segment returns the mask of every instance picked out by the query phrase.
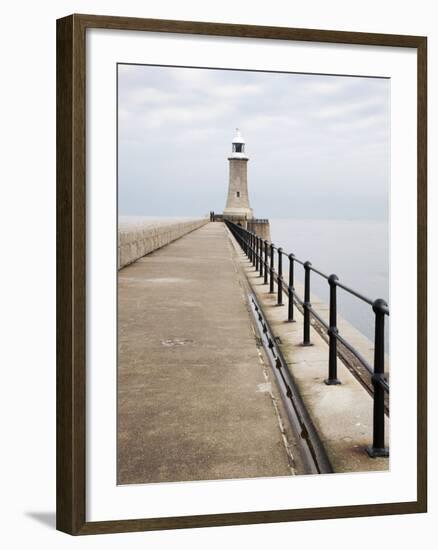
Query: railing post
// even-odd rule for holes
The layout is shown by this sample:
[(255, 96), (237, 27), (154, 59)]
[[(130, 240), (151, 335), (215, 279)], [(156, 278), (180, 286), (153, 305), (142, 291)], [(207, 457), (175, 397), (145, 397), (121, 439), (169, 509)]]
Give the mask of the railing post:
[(244, 245), (242, 241), (242, 239), (241, 228), (238, 226), (236, 226), (235, 235), (240, 245), (242, 250), (244, 250)]
[(252, 232), (251, 236), (252, 242), (252, 247), (251, 245), (252, 251), (252, 265), (255, 266), (255, 236)]
[(294, 254), (289, 254), (288, 259), (289, 257), (289, 273), (288, 296), (288, 322), (294, 322), (293, 302), (294, 280)]
[(264, 276), (263, 275), (263, 248), (264, 246), (263, 241), (261, 237), (259, 237), (259, 243), (260, 249), (259, 247), (260, 253), (259, 274), (260, 277)]
[(328, 281), (330, 288), (330, 294), (329, 327), (328, 331), (329, 339), (329, 373), (328, 377), (325, 381), (325, 384), (330, 385), (338, 385), (341, 383), (337, 377), (337, 336), (338, 332), (337, 323), (337, 288), (336, 283), (339, 279), (334, 273), (328, 277)]
[(247, 233), (248, 243), (248, 259), (251, 263), (252, 253), (252, 237), (250, 232)]
[(268, 242), (266, 239), (264, 242), (264, 283), (265, 285), (268, 284)]
[(255, 257), (256, 255), (255, 262), (255, 270), (258, 271), (259, 269), (259, 239), (257, 235), (255, 237), (255, 252), (256, 250)]
[(311, 262), (307, 261), (303, 264), (305, 272), (305, 286), (304, 290), (303, 315), (303, 346), (308, 346), (312, 345), (310, 341), (310, 313), (309, 309), (311, 304), (310, 303), (310, 282)]
[(271, 241), (270, 248), (270, 288), (269, 292), (274, 294), (274, 245)]
[(387, 308), (386, 302), (381, 299), (376, 299), (373, 304), (373, 310), (375, 314), (375, 330), (374, 353), (374, 372), (372, 377), (372, 381), (374, 389), (373, 414), (373, 444), (366, 449), (371, 458), (381, 457), (389, 457), (389, 450), (385, 446), (385, 421), (384, 388), (381, 383), (384, 379), (384, 334), (385, 312)]
[(282, 262), (282, 249), (280, 246), (277, 251), (278, 253), (278, 267), (277, 288), (277, 303), (278, 307), (283, 305), (282, 299), (283, 295), (283, 291)]

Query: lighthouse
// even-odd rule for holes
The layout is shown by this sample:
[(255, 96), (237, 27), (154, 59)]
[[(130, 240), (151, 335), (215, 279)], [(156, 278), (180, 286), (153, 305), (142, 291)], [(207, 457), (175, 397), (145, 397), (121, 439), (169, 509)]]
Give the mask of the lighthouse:
[(249, 158), (245, 154), (245, 141), (237, 127), (235, 136), (232, 142), (232, 150), (231, 155), (228, 159), (229, 163), (229, 182), (226, 206), (223, 213), (224, 218), (232, 220), (246, 227), (246, 221), (253, 218), (253, 212), (249, 205), (249, 201), (247, 179), (247, 167)]

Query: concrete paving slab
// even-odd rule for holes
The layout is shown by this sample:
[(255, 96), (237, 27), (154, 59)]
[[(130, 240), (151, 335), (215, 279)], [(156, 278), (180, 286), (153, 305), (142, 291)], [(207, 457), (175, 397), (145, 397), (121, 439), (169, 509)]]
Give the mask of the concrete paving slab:
[(298, 473), (290, 453), (296, 446), (282, 427), (270, 379), (260, 356), (247, 307), (242, 276), (235, 262), (236, 254), (224, 225), (220, 223), (210, 223), (121, 269), (118, 276), (118, 336), (119, 340), (118, 375), (118, 483), (123, 484), (279, 476), (286, 476)]

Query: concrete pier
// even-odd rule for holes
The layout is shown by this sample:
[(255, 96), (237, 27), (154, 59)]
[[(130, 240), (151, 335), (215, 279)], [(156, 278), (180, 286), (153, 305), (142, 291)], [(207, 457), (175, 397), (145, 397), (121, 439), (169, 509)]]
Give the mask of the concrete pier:
[(288, 426), (272, 373), (259, 346), (249, 312), (246, 297), (246, 280), (238, 261), (238, 254), (223, 223), (209, 223), (121, 269), (118, 274), (118, 484), (281, 476), (304, 473), (298, 445)]

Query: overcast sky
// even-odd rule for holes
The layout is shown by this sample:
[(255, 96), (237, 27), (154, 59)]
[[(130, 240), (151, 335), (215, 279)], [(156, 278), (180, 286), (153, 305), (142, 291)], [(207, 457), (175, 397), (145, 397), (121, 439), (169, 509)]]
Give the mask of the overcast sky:
[(383, 79), (201, 69), (119, 65), (118, 91), (119, 143), (119, 215), (196, 216), (224, 210), (228, 184), (228, 159), (235, 128), (239, 127), (246, 141), (250, 203), (256, 217), (328, 218), (333, 219), (386, 219), (388, 207), (390, 148), (389, 118), (390, 112), (390, 81)]

